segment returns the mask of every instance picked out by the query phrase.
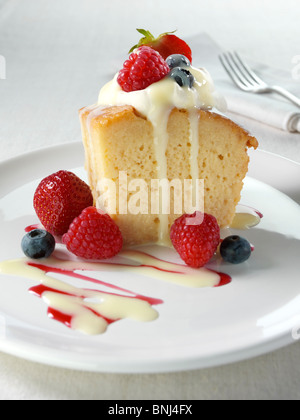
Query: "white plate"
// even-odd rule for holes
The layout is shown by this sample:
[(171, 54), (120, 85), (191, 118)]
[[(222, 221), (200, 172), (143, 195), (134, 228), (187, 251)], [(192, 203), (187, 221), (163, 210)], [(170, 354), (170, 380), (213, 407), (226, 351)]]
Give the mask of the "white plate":
[[(279, 348), (296, 340), (300, 325), (300, 293), (299, 270), (300, 240), (300, 206), (285, 194), (299, 200), (300, 165), (269, 153), (258, 151), (253, 153), (249, 176), (246, 180), (242, 202), (259, 210), (265, 215), (260, 225), (243, 233), (255, 246), (255, 251), (250, 261), (238, 266), (223, 265), (221, 270), (232, 276), (233, 282), (225, 287), (210, 289), (190, 289), (142, 277), (132, 276), (126, 279), (126, 288), (135, 287), (138, 281), (141, 293), (163, 299), (165, 303), (158, 307), (159, 319), (150, 323), (142, 323), (125, 320), (113, 324), (104, 335), (90, 337), (71, 330), (47, 317), (44, 302), (27, 292), (32, 285), (29, 280), (13, 277), (0, 276), (0, 350), (30, 360), (60, 367), (102, 372), (125, 372), (129, 373), (168, 372), (214, 366), (237, 361), (259, 355)], [(0, 260), (12, 259), (22, 257), (20, 245), (24, 227), (37, 221), (32, 205), (33, 192), (40, 179), (59, 169), (73, 170), (81, 176), (85, 176), (82, 166), (83, 152), (81, 143), (74, 143), (42, 150), (0, 164), (1, 189), (0, 194)], [(115, 273), (103, 274), (109, 276), (110, 284), (118, 280)], [(163, 255), (168, 257), (169, 251), (164, 250)]]

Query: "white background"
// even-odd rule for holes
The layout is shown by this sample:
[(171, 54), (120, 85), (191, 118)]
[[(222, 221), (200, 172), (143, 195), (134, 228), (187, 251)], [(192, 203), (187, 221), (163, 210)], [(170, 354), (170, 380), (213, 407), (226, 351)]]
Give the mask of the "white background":
[[(293, 56), (300, 55), (300, 0), (204, 0), (172, 0), (0, 0), (0, 55), (6, 59), (6, 80), (0, 80), (0, 161), (45, 146), (82, 140), (77, 114), (79, 108), (95, 102), (100, 88), (121, 65), (120, 59), (138, 39), (135, 28), (148, 28), (155, 34), (176, 29), (183, 38), (206, 32), (220, 45), (228, 50), (237, 50), (250, 59), (293, 73)], [(111, 375), (70, 371), (44, 366), (21, 360), (5, 354), (0, 354), (0, 399), (290, 399), (300, 398), (299, 342), (292, 346), (258, 358), (232, 365), (199, 371), (158, 375)], [(254, 122), (242, 120), (259, 138), (262, 148), (282, 155), (300, 162), (300, 135), (285, 133)]]

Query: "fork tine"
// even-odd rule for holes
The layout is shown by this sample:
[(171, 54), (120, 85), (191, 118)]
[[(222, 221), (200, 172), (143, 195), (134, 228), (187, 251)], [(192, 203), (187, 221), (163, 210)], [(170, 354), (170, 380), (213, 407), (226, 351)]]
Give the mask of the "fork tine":
[(264, 85), (266, 83), (261, 79), (260, 79), (256, 73), (252, 70), (251, 69), (240, 56), (237, 52), (234, 52), (234, 55), (236, 59), (243, 68), (245, 71), (254, 82), (260, 85)]
[(228, 52), (228, 56), (230, 59), (232, 64), (235, 68), (236, 74), (237, 72), (240, 78), (247, 87), (253, 87), (254, 83), (256, 86), (256, 81), (252, 79), (254, 78), (249, 77), (248, 73), (247, 72), (237, 59), (236, 54), (235, 52), (231, 53), (232, 52)]
[(237, 86), (244, 90), (249, 88), (249, 84), (245, 79), (238, 70), (236, 65), (232, 58), (232, 55), (229, 53), (224, 53), (219, 55), (219, 58), (223, 66), (230, 77)]

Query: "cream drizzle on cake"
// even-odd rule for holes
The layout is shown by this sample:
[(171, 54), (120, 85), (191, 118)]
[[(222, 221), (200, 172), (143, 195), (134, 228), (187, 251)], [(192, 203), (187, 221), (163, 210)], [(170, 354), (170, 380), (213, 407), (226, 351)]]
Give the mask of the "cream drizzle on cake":
[[(131, 92), (124, 92), (117, 81), (118, 73), (114, 78), (101, 89), (98, 100), (98, 106), (114, 106), (131, 105), (151, 122), (153, 126), (155, 151), (157, 164), (157, 177), (159, 180), (168, 179), (166, 154), (168, 143), (168, 134), (167, 125), (171, 111), (175, 108), (188, 110), (190, 122), (190, 139), (191, 149), (190, 160), (191, 174), (193, 181), (193, 195), (195, 199), (195, 187), (199, 174), (198, 163), (197, 159), (199, 147), (198, 124), (199, 123), (197, 109), (207, 109), (218, 108), (224, 111), (224, 101), (215, 90), (213, 82), (208, 72), (204, 69), (198, 69), (192, 66), (188, 68), (193, 75), (195, 80), (192, 88), (179, 86), (174, 79), (167, 77), (143, 90)], [(161, 211), (159, 215), (160, 223), (160, 230), (158, 243), (162, 245), (169, 246), (169, 237), (168, 216)]]

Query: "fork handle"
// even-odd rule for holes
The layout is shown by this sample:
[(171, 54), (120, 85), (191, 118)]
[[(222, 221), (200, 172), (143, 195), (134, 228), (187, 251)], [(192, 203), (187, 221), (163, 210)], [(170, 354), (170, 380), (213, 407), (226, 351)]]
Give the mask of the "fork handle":
[(299, 107), (300, 107), (300, 99), (283, 88), (282, 88), (278, 86), (273, 86), (269, 89), (272, 91), (284, 97), (289, 100), (293, 103)]

